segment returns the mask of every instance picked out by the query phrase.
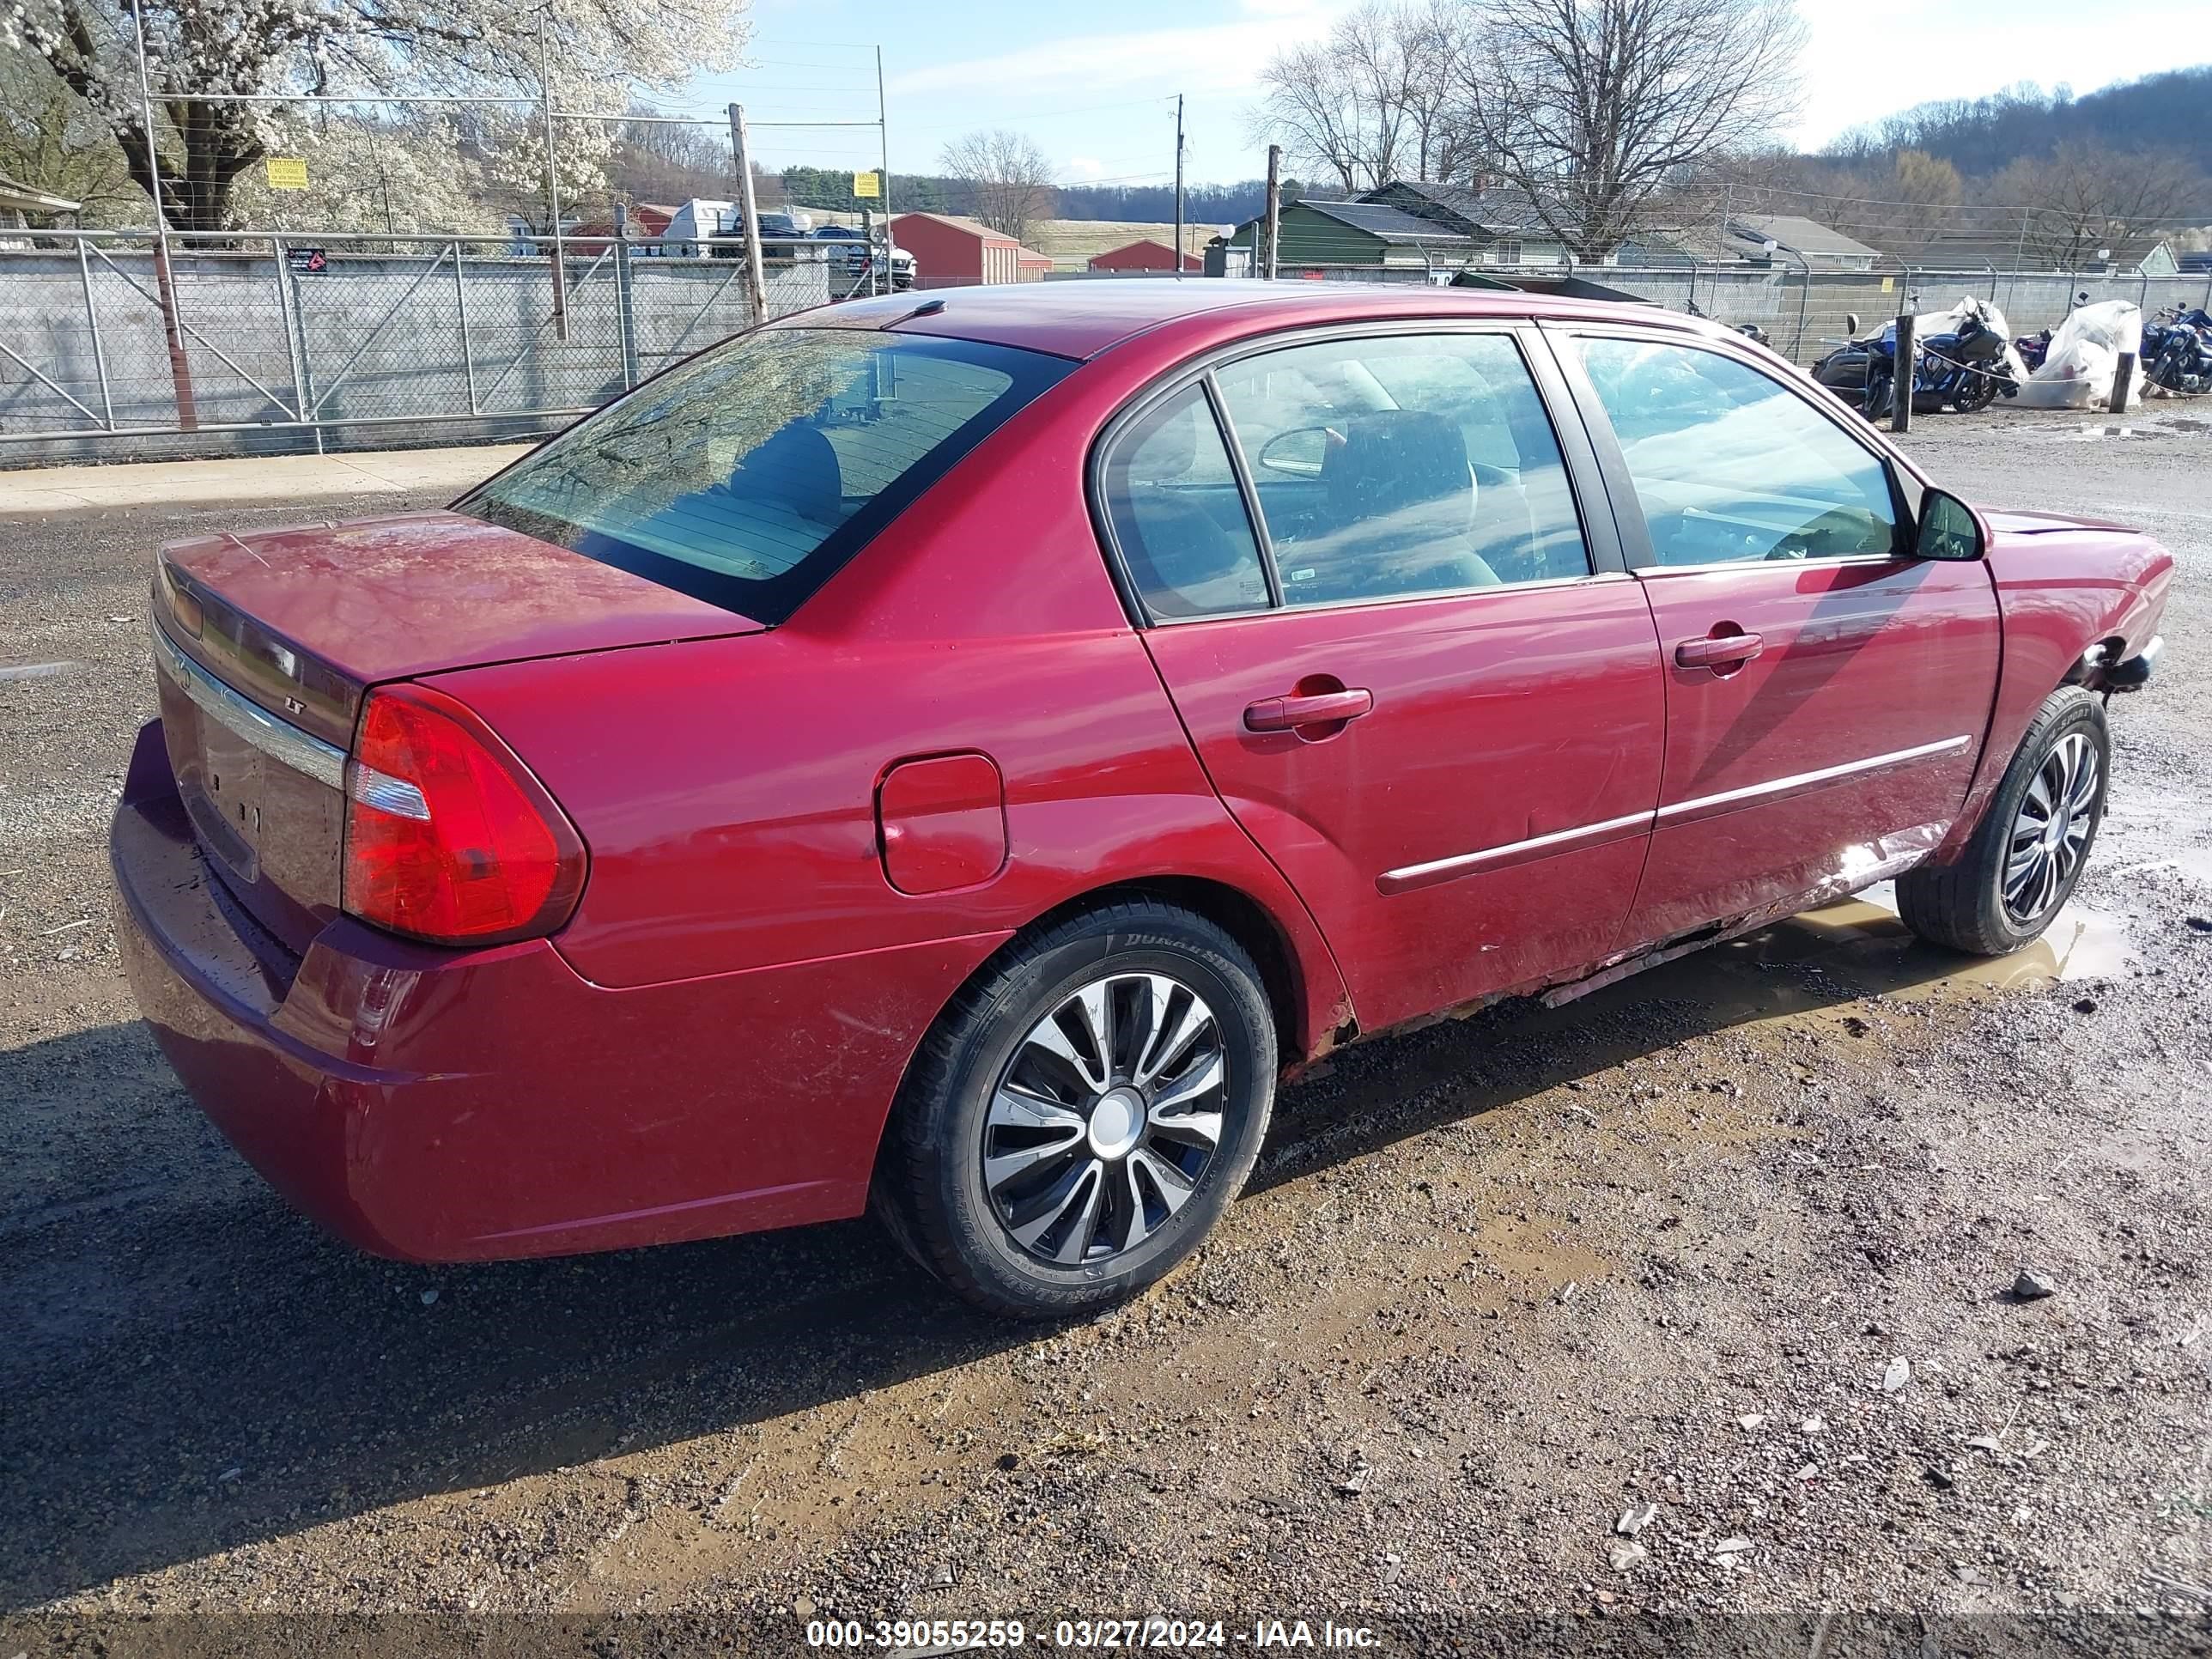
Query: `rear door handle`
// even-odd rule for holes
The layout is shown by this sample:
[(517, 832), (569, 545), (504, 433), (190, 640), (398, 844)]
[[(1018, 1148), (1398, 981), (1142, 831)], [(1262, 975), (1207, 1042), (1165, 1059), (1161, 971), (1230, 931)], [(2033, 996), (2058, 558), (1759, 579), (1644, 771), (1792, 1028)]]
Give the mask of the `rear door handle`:
[(1293, 695), (1267, 699), (1250, 704), (1244, 712), (1245, 727), (1255, 732), (1292, 730), (1309, 726), (1340, 723), (1361, 717), (1373, 709), (1373, 694), (1362, 688), (1304, 695)]
[(1757, 633), (1743, 633), (1732, 635), (1694, 639), (1679, 643), (1674, 649), (1674, 661), (1681, 667), (1715, 667), (1746, 662), (1762, 654), (1764, 639)]

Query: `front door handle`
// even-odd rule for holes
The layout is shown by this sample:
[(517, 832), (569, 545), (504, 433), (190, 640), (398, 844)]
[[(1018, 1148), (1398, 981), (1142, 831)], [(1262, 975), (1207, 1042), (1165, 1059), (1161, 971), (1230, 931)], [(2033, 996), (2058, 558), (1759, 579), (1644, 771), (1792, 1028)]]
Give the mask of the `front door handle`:
[(1364, 689), (1350, 689), (1269, 698), (1250, 704), (1244, 712), (1244, 724), (1249, 730), (1257, 732), (1288, 731), (1316, 725), (1338, 724), (1365, 715), (1375, 706), (1371, 692)]
[(1760, 655), (1764, 649), (1762, 637), (1755, 633), (1741, 633), (1729, 635), (1694, 639), (1679, 643), (1674, 649), (1674, 659), (1679, 666), (1717, 668), (1744, 663)]

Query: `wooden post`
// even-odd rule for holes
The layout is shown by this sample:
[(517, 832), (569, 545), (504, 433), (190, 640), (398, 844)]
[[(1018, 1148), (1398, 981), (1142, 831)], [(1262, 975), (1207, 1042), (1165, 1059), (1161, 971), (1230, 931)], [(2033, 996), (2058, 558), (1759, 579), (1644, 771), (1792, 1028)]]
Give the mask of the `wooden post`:
[(1184, 241), (1184, 185), (1183, 169), (1184, 150), (1184, 98), (1179, 93), (1177, 99), (1174, 177), (1175, 246), (1172, 275), (1176, 281), (1181, 279), (1185, 252)]
[(1910, 430), (1913, 388), (1917, 375), (1917, 350), (1913, 314), (1908, 311), (1899, 313), (1895, 324), (1896, 339), (1893, 373), (1891, 430), (1894, 433), (1906, 433)]
[(188, 431), (198, 428), (196, 397), (175, 296), (160, 160), (155, 136), (155, 112), (142, 15), (133, 10), (134, 40), (141, 91), (141, 106), (155, 222), (154, 262), (160, 308), (162, 314), (179, 428)]
[(2125, 412), (2129, 404), (2138, 358), (2136, 353), (2122, 353), (2118, 356), (2112, 388), (2108, 404), (2109, 412), (2117, 415)]
[[(626, 204), (617, 200), (613, 205), (614, 254), (617, 304), (617, 315), (619, 349), (625, 390), (635, 386), (641, 378), (640, 360), (635, 335), (635, 320), (629, 241), (629, 222)], [(454, 245), (457, 274), (460, 257), (459, 242)]]
[(752, 313), (752, 325), (757, 327), (768, 321), (764, 274), (745, 121), (742, 106), (732, 102), (727, 108), (738, 175), (739, 210), (747, 290)]
[(550, 217), (552, 299), (552, 313), (556, 339), (565, 343), (570, 337), (566, 290), (564, 246), (556, 154), (556, 134), (550, 70), (550, 41), (542, 19), (539, 32), (543, 127), (546, 155), (546, 187)]
[(1277, 276), (1280, 206), (1280, 167), (1282, 150), (1279, 144), (1270, 144), (1267, 154), (1264, 250), (1253, 250), (1255, 255), (1264, 252), (1264, 260), (1255, 260), (1260, 265), (1259, 274), (1272, 282)]

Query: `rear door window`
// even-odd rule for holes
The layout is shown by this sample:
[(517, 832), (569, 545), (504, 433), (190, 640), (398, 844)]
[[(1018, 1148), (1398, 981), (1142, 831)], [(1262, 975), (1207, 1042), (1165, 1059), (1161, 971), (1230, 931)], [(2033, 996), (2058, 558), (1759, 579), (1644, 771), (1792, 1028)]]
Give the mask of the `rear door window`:
[(853, 329), (767, 329), (734, 339), (665, 372), (567, 431), (462, 499), (456, 510), (580, 552), (771, 625), (787, 619), (840, 566), (995, 428), (1075, 367), (1065, 359), (1004, 346)]

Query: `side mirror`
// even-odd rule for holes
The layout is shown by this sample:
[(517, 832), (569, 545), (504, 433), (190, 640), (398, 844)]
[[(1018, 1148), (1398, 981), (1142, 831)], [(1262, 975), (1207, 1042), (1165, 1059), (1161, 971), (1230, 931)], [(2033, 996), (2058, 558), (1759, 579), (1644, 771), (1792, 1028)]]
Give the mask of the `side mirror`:
[(1853, 311), (1847, 313), (1844, 321), (1847, 337), (1854, 337), (1859, 333), (1861, 326), (1860, 314)]
[(1985, 550), (1981, 525), (1971, 509), (1957, 497), (1937, 489), (1924, 492), (1914, 546), (1914, 556), (1923, 559), (1962, 562), (1979, 559)]

